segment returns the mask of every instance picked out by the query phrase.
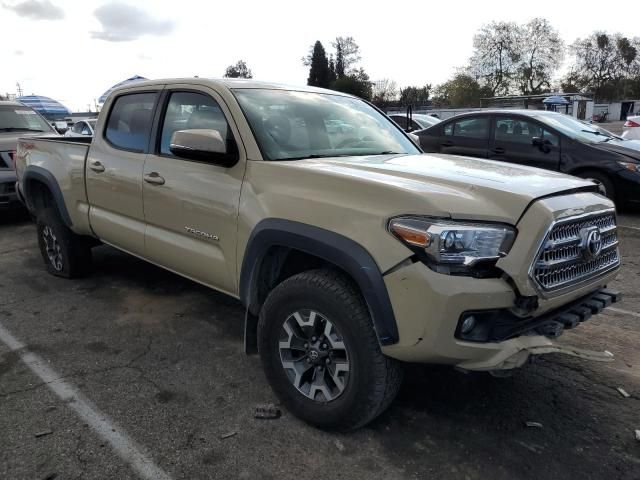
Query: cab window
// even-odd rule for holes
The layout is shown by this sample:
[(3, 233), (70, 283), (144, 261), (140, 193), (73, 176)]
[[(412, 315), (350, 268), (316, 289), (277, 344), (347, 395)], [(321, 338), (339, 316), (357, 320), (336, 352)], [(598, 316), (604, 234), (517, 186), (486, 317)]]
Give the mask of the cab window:
[(157, 93), (137, 93), (122, 95), (116, 99), (111, 109), (105, 133), (105, 137), (110, 144), (116, 148), (142, 153), (147, 150), (155, 102), (157, 97)]
[(171, 137), (175, 131), (193, 129), (214, 129), (218, 131), (223, 139), (228, 140), (232, 138), (225, 116), (217, 102), (207, 95), (195, 92), (173, 92), (170, 97), (163, 120), (160, 144), (160, 154), (164, 155), (173, 156), (170, 150)]

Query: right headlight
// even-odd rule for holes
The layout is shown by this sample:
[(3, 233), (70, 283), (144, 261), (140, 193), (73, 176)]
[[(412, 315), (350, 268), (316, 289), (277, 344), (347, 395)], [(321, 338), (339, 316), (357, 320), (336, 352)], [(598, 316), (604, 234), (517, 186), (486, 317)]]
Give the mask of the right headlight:
[[(402, 242), (417, 253), (424, 254), (428, 263), (452, 267), (457, 271), (462, 272), (480, 264), (484, 266), (493, 266), (497, 260), (508, 253), (515, 239), (516, 233), (515, 229), (509, 226), (500, 224), (463, 222), (445, 219), (435, 219), (423, 217), (411, 217), (407, 216), (392, 218), (388, 224), (389, 231)], [(446, 268), (443, 273), (448, 273)]]

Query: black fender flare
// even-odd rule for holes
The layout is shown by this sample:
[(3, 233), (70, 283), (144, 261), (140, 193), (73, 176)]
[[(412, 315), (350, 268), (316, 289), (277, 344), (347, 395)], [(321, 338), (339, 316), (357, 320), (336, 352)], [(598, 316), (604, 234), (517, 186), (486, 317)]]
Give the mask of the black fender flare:
[(367, 250), (358, 243), (342, 235), (325, 229), (295, 221), (273, 218), (261, 220), (254, 228), (248, 241), (241, 269), (239, 290), (241, 299), (248, 311), (253, 304), (257, 290), (258, 272), (267, 253), (271, 247), (280, 246), (301, 251), (320, 258), (338, 267), (350, 275), (358, 286), (366, 302), (371, 314), (375, 330), (381, 345), (390, 345), (398, 342), (399, 336), (395, 317), (386, 286), (379, 268)]
[(57, 209), (60, 214), (61, 218), (67, 227), (72, 227), (72, 222), (70, 217), (59, 185), (53, 174), (49, 171), (41, 167), (34, 165), (30, 165), (25, 168), (21, 182), (22, 193), (25, 199), (27, 206), (30, 210), (33, 206), (33, 202), (31, 189), (32, 181), (36, 181), (42, 183), (48, 188), (52, 195), (53, 200)]

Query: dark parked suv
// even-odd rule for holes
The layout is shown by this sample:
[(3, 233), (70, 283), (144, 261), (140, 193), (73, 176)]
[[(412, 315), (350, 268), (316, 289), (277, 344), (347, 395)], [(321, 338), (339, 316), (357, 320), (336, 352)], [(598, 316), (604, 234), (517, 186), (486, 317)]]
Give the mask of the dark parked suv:
[(416, 132), (424, 151), (480, 157), (564, 172), (599, 182), (602, 192), (619, 204), (640, 204), (640, 141), (625, 140), (597, 127), (579, 121), (566, 115), (554, 112), (530, 110), (488, 110), (460, 115), (423, 130)]

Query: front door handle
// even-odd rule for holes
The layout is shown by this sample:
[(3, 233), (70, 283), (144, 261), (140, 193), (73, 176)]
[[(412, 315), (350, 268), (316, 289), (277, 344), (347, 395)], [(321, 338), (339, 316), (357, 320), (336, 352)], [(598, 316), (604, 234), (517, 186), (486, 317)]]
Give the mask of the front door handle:
[(498, 155), (502, 155), (505, 153), (505, 149), (501, 147), (497, 147), (492, 150), (492, 153)]
[(89, 168), (95, 172), (100, 173), (105, 171), (105, 169), (104, 165), (100, 162), (96, 160), (90, 162), (89, 167)]
[(162, 185), (165, 183), (165, 179), (156, 172), (151, 172), (150, 174), (144, 175), (144, 181), (151, 184), (156, 185)]
[(453, 142), (449, 141), (446, 141), (441, 143), (441, 146), (445, 147), (449, 147), (453, 146)]

